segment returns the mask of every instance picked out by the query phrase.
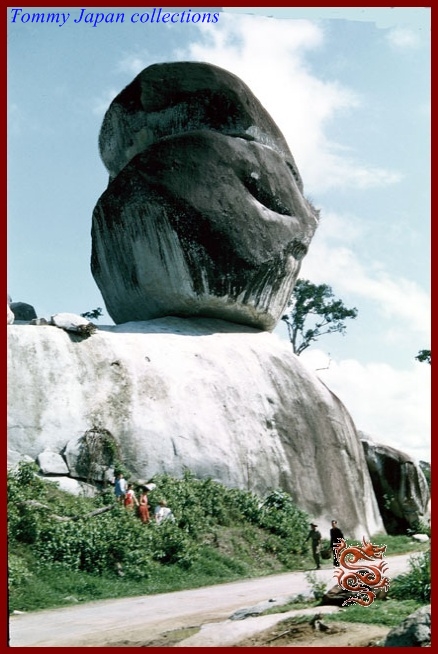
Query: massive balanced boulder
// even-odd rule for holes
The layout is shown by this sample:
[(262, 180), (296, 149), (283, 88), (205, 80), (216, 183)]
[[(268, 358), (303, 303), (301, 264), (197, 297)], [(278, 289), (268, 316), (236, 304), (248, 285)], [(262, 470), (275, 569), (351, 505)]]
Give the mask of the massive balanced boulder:
[(226, 70), (208, 63), (196, 62), (171, 62), (151, 65), (142, 71), (112, 102), (104, 117), (99, 137), (99, 149), (103, 161), (113, 179), (131, 159), (153, 143), (163, 138), (201, 129), (209, 130), (226, 135), (260, 143), (273, 149), (283, 156), (302, 192), (302, 181), (286, 140), (276, 124), (246, 84), (235, 75)]
[(363, 450), (350, 416), (338, 398), (292, 354), (289, 344), (272, 334), (219, 320), (167, 318), (102, 328), (85, 339), (52, 326), (9, 325), (8, 330), (9, 431), (8, 446), (11, 456), (28, 455), (36, 458), (45, 448), (61, 454), (68, 443), (89, 433), (112, 435), (120, 449), (121, 457), (134, 478), (149, 479), (155, 474), (165, 472), (179, 478), (188, 468), (199, 478), (213, 478), (228, 486), (248, 489), (262, 496), (270, 489), (281, 488), (291, 493), (297, 504), (315, 519), (322, 532), (327, 534), (334, 515), (341, 519), (344, 533), (359, 539), (384, 530), (368, 471)]
[(104, 119), (100, 136), (101, 155), (110, 173), (110, 182), (93, 212), (91, 269), (110, 315), (116, 323), (168, 316), (210, 316), (269, 330), (275, 327), (289, 298), (318, 221), (317, 213), (304, 197), (301, 179), (284, 137), (267, 112), (244, 83), (229, 72), (208, 64), (181, 62), (172, 64), (157, 64), (146, 69), (113, 101)]

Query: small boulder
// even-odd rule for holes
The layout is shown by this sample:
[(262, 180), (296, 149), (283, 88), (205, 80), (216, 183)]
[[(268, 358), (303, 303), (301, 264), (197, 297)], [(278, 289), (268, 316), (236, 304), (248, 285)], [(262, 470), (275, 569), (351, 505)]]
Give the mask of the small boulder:
[(9, 306), (14, 315), (16, 321), (29, 321), (38, 317), (33, 306), (29, 304), (22, 302), (12, 302)]
[(46, 450), (39, 454), (37, 458), (37, 462), (40, 468), (40, 472), (45, 475), (69, 475), (69, 470), (63, 458), (60, 454), (53, 452), (49, 450)]
[(92, 485), (66, 476), (60, 477), (43, 477), (44, 481), (47, 481), (51, 483), (57, 483), (60, 490), (64, 491), (76, 496), (94, 497), (98, 492), (96, 488)]
[(427, 542), (429, 541), (429, 537), (427, 534), (419, 533), (420, 534), (415, 534), (411, 536), (412, 539), (418, 542)]
[(430, 646), (431, 640), (431, 605), (429, 604), (420, 608), (402, 621), (401, 624), (391, 630), (388, 634), (383, 645), (385, 647), (425, 647)]
[(63, 329), (66, 331), (77, 333), (83, 335), (90, 335), (96, 331), (97, 327), (91, 322), (79, 315), (71, 313), (59, 313), (51, 316), (51, 324), (55, 326)]
[(326, 592), (323, 596), (320, 603), (322, 605), (329, 605), (342, 606), (342, 603), (354, 595), (349, 591), (342, 589), (339, 585), (335, 585)]

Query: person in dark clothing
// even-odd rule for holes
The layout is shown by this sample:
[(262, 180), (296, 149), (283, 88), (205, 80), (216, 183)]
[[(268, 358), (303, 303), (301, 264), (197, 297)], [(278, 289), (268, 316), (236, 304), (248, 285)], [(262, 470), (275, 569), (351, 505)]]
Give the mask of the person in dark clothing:
[(307, 540), (311, 539), (312, 553), (316, 565), (316, 569), (320, 569), (320, 551), (321, 533), (317, 529), (317, 525), (312, 523), (310, 526), (311, 528), (309, 532), (307, 537), (304, 542), (307, 542)]
[(342, 531), (338, 528), (336, 520), (332, 520), (331, 524), (330, 535), (330, 545), (332, 549), (333, 553), (333, 565), (339, 568), (339, 563), (337, 559), (335, 550), (332, 548), (338, 543), (338, 539), (344, 538)]

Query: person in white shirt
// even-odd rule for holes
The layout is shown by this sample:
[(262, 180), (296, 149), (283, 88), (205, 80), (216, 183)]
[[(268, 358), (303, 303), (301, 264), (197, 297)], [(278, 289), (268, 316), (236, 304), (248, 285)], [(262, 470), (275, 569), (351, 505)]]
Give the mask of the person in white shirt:
[(154, 516), (158, 525), (165, 520), (169, 520), (174, 521), (174, 517), (171, 509), (167, 506), (167, 502), (164, 500), (160, 500), (159, 504), (155, 507)]

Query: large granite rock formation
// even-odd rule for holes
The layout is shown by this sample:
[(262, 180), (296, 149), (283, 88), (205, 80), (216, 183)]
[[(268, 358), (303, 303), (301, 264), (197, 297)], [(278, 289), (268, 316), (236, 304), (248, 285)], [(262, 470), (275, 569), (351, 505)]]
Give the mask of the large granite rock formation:
[(350, 537), (360, 538), (384, 531), (361, 444), (349, 414), (335, 395), (291, 353), (289, 345), (271, 334), (219, 320), (167, 318), (103, 328), (87, 339), (50, 326), (10, 325), (8, 329), (9, 357), (9, 425), (8, 446), (13, 457), (20, 453), (35, 457), (46, 448), (61, 454), (67, 443), (91, 431), (113, 435), (120, 448), (122, 457), (135, 477), (147, 479), (162, 471), (179, 477), (187, 468), (200, 478), (211, 477), (231, 487), (247, 488), (262, 495), (269, 489), (281, 488), (290, 492), (299, 506), (310, 514), (327, 533), (333, 515), (342, 516), (342, 527)]
[(157, 64), (146, 69), (113, 101), (104, 119), (100, 136), (101, 155), (110, 173), (110, 184), (99, 200), (93, 214), (91, 269), (110, 315), (116, 323), (168, 316), (203, 316), (219, 318), (268, 330), (275, 327), (288, 301), (318, 221), (317, 213), (304, 197), (302, 183), (295, 163), (282, 134), (269, 115), (245, 84), (229, 72), (209, 64), (190, 62)]
[(368, 467), (381, 514), (387, 531), (391, 534), (405, 534), (408, 529), (418, 528), (418, 522), (427, 515), (430, 496), (428, 484), (420, 465), (405, 453), (385, 445), (375, 442), (370, 435), (360, 431), (359, 436), (363, 446)]
[(235, 75), (224, 69), (208, 63), (198, 62), (173, 62), (155, 64), (144, 69), (112, 102), (104, 117), (99, 137), (99, 149), (103, 161), (113, 179), (132, 158), (158, 140), (187, 132), (203, 129), (266, 145), (283, 156), (297, 182), (298, 187), (302, 191), (302, 181), (286, 140), (276, 124), (246, 84)]

